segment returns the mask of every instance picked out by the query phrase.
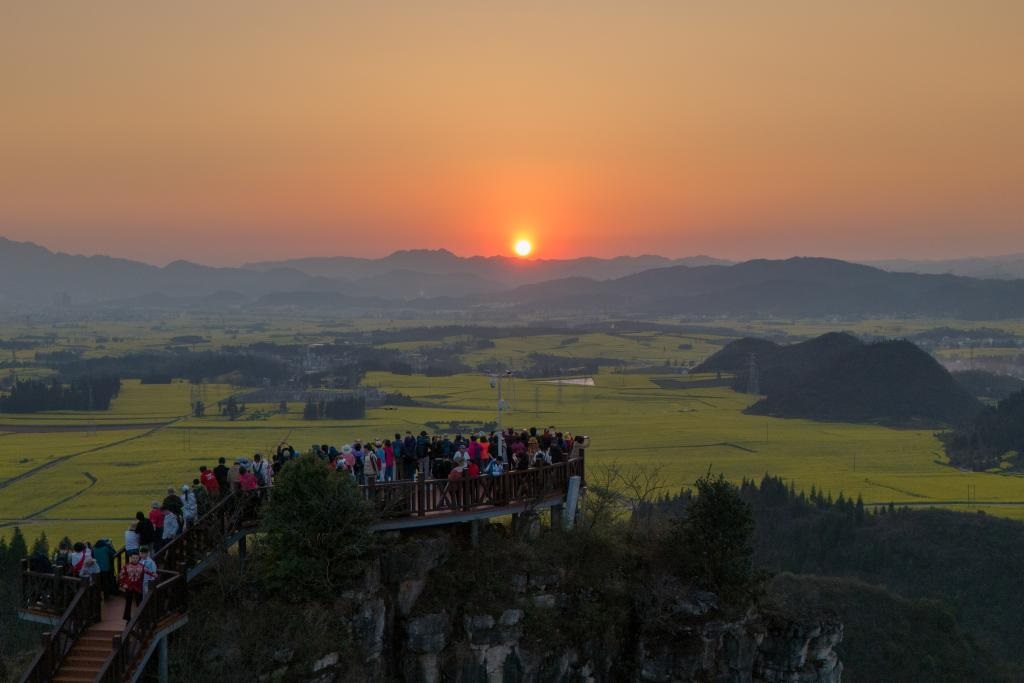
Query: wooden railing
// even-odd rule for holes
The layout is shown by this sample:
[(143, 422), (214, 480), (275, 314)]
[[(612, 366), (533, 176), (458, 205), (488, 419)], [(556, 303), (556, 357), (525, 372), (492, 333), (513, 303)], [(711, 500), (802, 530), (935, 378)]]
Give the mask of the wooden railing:
[(208, 557), (221, 549), (223, 542), (249, 522), (255, 522), (258, 511), (258, 497), (252, 494), (230, 493), (223, 497), (199, 519), (189, 524), (184, 531), (159, 549), (153, 556), (159, 565), (169, 567), (184, 566), (185, 570), (191, 569)]
[(53, 573), (34, 572), (29, 569), (29, 562), (26, 558), (22, 562), (21, 585), (21, 608), (48, 612), (56, 616), (63, 614), (76, 595), (87, 582), (83, 579), (71, 576), (58, 566)]
[(150, 640), (159, 628), (160, 624), (172, 616), (183, 613), (187, 610), (188, 592), (184, 571), (172, 571), (160, 570), (158, 576), (122, 634), (113, 637), (113, 649), (95, 681), (121, 683), (138, 663), (139, 657), (150, 644)]
[(390, 518), (464, 512), (482, 508), (505, 507), (520, 504), (527, 504), (557, 493), (566, 493), (569, 479), (574, 476), (583, 476), (583, 459), (575, 459), (567, 462), (522, 470), (513, 470), (496, 477), (486, 476), (453, 480), (441, 479), (423, 479), (379, 482), (360, 487), (365, 498), (380, 515)]
[[(97, 582), (84, 579), (74, 579), (79, 586), (53, 630), (43, 633), (41, 652), (37, 656), (22, 679), (23, 683), (45, 683), (53, 680), (67, 653), (84, 630), (101, 619), (102, 599), (101, 590)], [(68, 577), (59, 577), (64, 582), (69, 581)]]

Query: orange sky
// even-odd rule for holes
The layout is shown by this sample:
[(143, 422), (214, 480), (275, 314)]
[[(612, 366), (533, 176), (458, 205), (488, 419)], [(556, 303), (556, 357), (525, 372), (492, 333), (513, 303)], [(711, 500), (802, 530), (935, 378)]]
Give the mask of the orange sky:
[(1024, 3), (1015, 0), (851, 2), (581, 2), (353, 2), (309, 0), (301, 3), (238, 1), (65, 3), (35, 0), (0, 7), (0, 235), (74, 252), (108, 253), (162, 263), (178, 258), (224, 264), (307, 255), (381, 255), (402, 247), (445, 247), (461, 254), (510, 253), (514, 237), (530, 232), (540, 256), (709, 253), (730, 258), (815, 254), (854, 258), (897, 256), (939, 257), (1024, 251)]

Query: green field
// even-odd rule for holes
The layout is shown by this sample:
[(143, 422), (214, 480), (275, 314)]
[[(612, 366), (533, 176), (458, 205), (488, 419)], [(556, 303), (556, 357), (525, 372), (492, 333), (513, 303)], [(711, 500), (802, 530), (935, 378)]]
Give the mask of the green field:
[[(506, 425), (548, 425), (592, 436), (589, 464), (592, 468), (615, 462), (627, 467), (659, 467), (669, 490), (685, 487), (710, 468), (736, 480), (771, 473), (793, 481), (797, 489), (817, 488), (850, 496), (862, 495), (867, 504), (906, 503), (965, 508), (970, 485), (979, 508), (991, 514), (1024, 518), (1024, 480), (1018, 476), (962, 472), (946, 465), (939, 442), (930, 431), (764, 418), (741, 413), (753, 398), (724, 388), (688, 387), (661, 389), (651, 381), (661, 375), (604, 373), (595, 377), (596, 386), (561, 385), (515, 378), (505, 384), (505, 396), (512, 406), (505, 415)], [(51, 539), (66, 535), (76, 538), (112, 537), (119, 544), (126, 522), (170, 487), (192, 480), (200, 464), (213, 465), (220, 454), (229, 457), (269, 451), (283, 438), (304, 451), (312, 443), (342, 444), (354, 439), (384, 437), (398, 431), (428, 429), (426, 423), (481, 423), (495, 419), (496, 394), (485, 375), (469, 374), (441, 378), (369, 372), (364, 383), (413, 396), (425, 406), (374, 408), (360, 421), (303, 421), (300, 404), (291, 404), (289, 414), (271, 414), (278, 406), (249, 405), (247, 414), (265, 408), (267, 419), (229, 421), (221, 416), (188, 417), (189, 384), (143, 385), (128, 380), (110, 412), (0, 416), (0, 424), (77, 425), (82, 431), (5, 434), (0, 439), (0, 533), (8, 534), (17, 523), (30, 539), (45, 530)], [(207, 385), (207, 405), (230, 393), (229, 386)], [(67, 455), (73, 456), (12, 483), (11, 478)], [(644, 344), (614, 336), (615, 344), (638, 346), (637, 358)], [(593, 355), (602, 350), (597, 341), (581, 340)], [(118, 431), (99, 431), (94, 426), (105, 423), (122, 425)], [(507, 350), (535, 348), (508, 340)], [(653, 359), (665, 349), (651, 349)]]

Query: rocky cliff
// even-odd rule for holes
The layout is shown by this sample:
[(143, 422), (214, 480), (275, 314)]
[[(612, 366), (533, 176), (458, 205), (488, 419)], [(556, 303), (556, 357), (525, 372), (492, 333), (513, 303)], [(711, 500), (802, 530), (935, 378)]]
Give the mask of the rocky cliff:
[(337, 652), (325, 651), (317, 662), (297, 661), (288, 650), (273, 652), (274, 669), (263, 674), (260, 680), (374, 680), (496, 682), (531, 681), (709, 681), (791, 683), (829, 683), (841, 681), (842, 665), (833, 649), (843, 637), (843, 625), (829, 615), (792, 617), (780, 610), (748, 605), (738, 609), (722, 605), (716, 595), (658, 579), (662, 589), (654, 595), (640, 587), (626, 609), (609, 607), (604, 614), (580, 613), (574, 591), (580, 590), (557, 571), (523, 571), (521, 567), (501, 567), (487, 580), (496, 582), (492, 600), (462, 600), (461, 582), (475, 577), (462, 575), (451, 538), (442, 535), (396, 540), (366, 569), (357, 585), (323, 605), (349, 626), (347, 645)]

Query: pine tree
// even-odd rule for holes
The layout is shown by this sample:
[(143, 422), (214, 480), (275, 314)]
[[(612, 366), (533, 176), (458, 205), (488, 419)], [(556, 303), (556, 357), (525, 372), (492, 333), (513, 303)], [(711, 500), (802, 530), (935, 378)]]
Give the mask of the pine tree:
[(28, 556), (28, 547), (20, 527), (15, 526), (13, 531), (8, 548), (8, 555), (11, 561), (18, 562), (22, 559)]
[(49, 557), (49, 545), (45, 530), (42, 531), (39, 537), (35, 541), (32, 548), (32, 555), (39, 553), (44, 556)]

